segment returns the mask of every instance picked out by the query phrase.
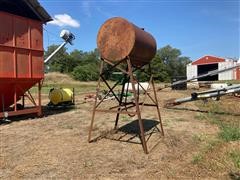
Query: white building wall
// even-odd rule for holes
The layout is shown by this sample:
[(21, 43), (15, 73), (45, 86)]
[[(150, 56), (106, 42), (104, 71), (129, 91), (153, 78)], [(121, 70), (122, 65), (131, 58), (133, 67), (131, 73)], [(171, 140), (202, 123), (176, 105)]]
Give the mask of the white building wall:
[[(188, 64), (186, 68), (188, 69), (186, 69), (187, 75), (187, 79), (191, 79), (192, 78), (197, 77), (197, 65), (192, 65), (191, 63), (189, 64)], [(194, 80), (197, 81), (197, 80), (198, 79)]]
[[(140, 82), (139, 84), (135, 84), (135, 88), (138, 92), (138, 88), (140, 92), (146, 92), (143, 90), (148, 90), (150, 88), (150, 84), (147, 82)], [(133, 91), (132, 84), (130, 83), (125, 83), (124, 90), (125, 92), (128, 91), (132, 92)]]
[[(219, 80), (232, 80), (236, 79), (236, 74), (234, 70), (230, 70), (230, 71), (223, 72), (219, 74)], [(228, 68), (234, 66), (236, 63), (233, 61), (227, 61), (226, 59), (226, 62), (220, 62), (218, 65), (218, 70), (220, 70)]]

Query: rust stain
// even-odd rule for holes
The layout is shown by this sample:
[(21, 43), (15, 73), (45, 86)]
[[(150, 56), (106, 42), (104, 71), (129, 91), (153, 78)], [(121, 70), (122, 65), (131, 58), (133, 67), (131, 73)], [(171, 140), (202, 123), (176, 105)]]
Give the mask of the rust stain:
[(112, 62), (120, 61), (124, 59), (129, 56), (133, 65), (137, 66), (141, 66), (150, 62), (156, 53), (156, 42), (153, 36), (149, 33), (140, 28), (126, 20), (120, 17), (116, 17), (108, 20), (102, 25), (98, 33), (97, 42), (98, 48), (100, 52), (101, 57)]

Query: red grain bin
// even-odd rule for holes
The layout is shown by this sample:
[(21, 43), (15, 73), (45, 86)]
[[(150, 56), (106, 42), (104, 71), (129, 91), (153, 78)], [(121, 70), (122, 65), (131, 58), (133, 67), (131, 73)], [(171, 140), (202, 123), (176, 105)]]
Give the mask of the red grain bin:
[[(42, 25), (44, 22), (40, 20), (16, 15), (11, 13), (0, 11), (0, 80), (0, 118), (5, 116), (7, 111), (8, 116), (32, 113), (36, 113), (41, 116), (41, 96), (40, 91), (41, 87), (41, 83), (44, 77), (44, 62), (43, 57), (44, 53), (43, 48), (43, 29)], [(38, 97), (36, 101), (33, 97), (28, 90), (38, 83)], [(33, 105), (31, 108), (24, 108), (24, 97), (28, 97)], [(16, 103), (22, 98), (23, 100), (21, 106)], [(39, 3), (36, 0), (35, 3)]]

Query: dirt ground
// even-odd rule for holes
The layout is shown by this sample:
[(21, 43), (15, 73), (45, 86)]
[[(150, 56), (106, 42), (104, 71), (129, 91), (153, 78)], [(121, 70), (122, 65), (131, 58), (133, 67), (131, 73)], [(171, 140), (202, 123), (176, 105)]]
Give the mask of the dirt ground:
[[(141, 144), (128, 142), (119, 141), (116, 137), (122, 136), (126, 140), (131, 140), (138, 143), (140, 139), (132, 134), (125, 134), (119, 131), (117, 134), (109, 134), (92, 143), (88, 143), (88, 132), (92, 113), (93, 103), (83, 103), (84, 94), (76, 96), (76, 109), (54, 110), (50, 110), (44, 107), (45, 116), (41, 118), (28, 119), (24, 118), (7, 124), (0, 124), (0, 179), (99, 179), (231, 179), (230, 173), (238, 171), (230, 161), (226, 160), (207, 166), (203, 164), (197, 164), (193, 163), (193, 157), (200, 151), (205, 141), (196, 141), (196, 137), (204, 137), (208, 139), (214, 138), (219, 130), (217, 125), (204, 121), (199, 120), (197, 117), (202, 114), (194, 102), (177, 106), (179, 109), (171, 109), (161, 108), (161, 112), (165, 134), (164, 138), (158, 133), (154, 133), (150, 138), (148, 142), (150, 153), (146, 155), (143, 151)], [(97, 135), (105, 133), (112, 129), (114, 125), (115, 114), (103, 114), (97, 113), (96, 118), (93, 135)], [(159, 101), (162, 108), (164, 101), (171, 98), (184, 97), (190, 92), (186, 91), (178, 91), (164, 90), (158, 93)], [(212, 162), (231, 148), (237, 148), (240, 142), (233, 142), (218, 148), (211, 156), (208, 162)], [(154, 120), (158, 117), (153, 107), (147, 107), (143, 112), (143, 118)], [(120, 127), (132, 122), (137, 118), (126, 115), (122, 115), (120, 121)], [(48, 102), (46, 94), (43, 98), (43, 104)], [(239, 100), (235, 104), (238, 108), (240, 104)], [(227, 103), (230, 99), (224, 99)], [(213, 154), (216, 152), (220, 154)]]

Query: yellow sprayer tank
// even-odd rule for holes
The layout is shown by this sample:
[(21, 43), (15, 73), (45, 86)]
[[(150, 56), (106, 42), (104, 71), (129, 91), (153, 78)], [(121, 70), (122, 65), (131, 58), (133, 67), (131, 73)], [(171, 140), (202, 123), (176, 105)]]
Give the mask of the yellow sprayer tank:
[(50, 102), (54, 105), (57, 105), (67, 103), (72, 103), (73, 101), (74, 96), (73, 92), (74, 91), (68, 88), (54, 88), (50, 90), (49, 95)]

